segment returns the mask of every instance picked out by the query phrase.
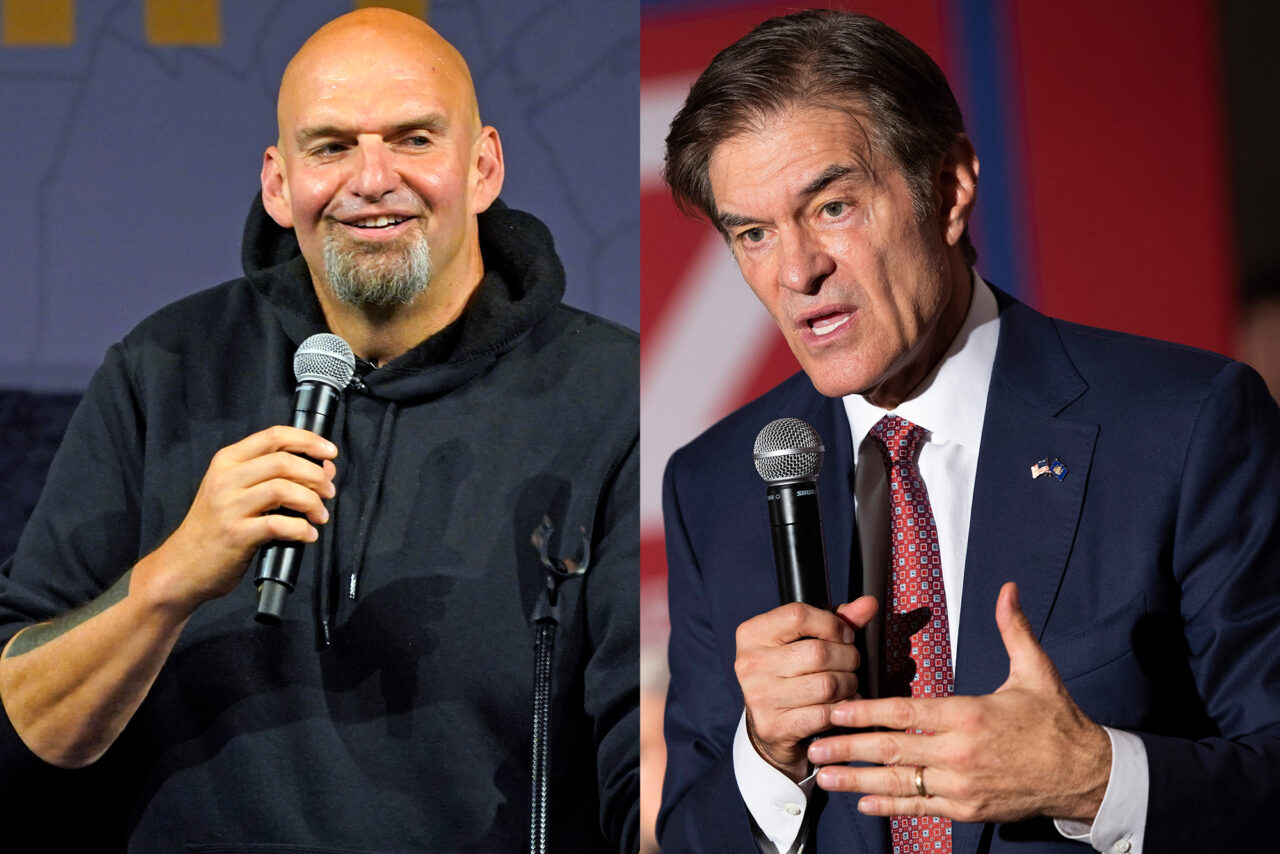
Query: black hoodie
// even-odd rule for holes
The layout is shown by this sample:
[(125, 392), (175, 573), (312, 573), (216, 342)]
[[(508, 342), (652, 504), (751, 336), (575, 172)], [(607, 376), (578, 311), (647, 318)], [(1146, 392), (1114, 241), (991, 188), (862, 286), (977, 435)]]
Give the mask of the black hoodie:
[[(278, 627), (257, 625), (252, 580), (197, 610), (136, 717), (98, 765), (85, 772), (53, 772), (24, 748), (5, 718), (0, 727), (0, 795), (71, 792), (100, 806), (92, 813), (104, 844), (119, 817), (131, 851), (519, 851), (528, 846), (535, 617), (546, 613), (548, 576), (557, 588), (550, 724), (551, 851), (636, 850), (638, 829), (638, 348), (635, 333), (561, 304), (563, 272), (546, 229), (535, 218), (498, 205), (479, 218), (486, 276), (461, 319), (383, 368), (360, 363), (337, 422), (337, 497), (319, 543), (306, 548), (300, 582)], [(294, 385), (292, 358), (298, 343), (326, 326), (293, 235), (272, 224), (257, 203), (245, 227), (244, 277), (180, 301), (150, 317), (110, 350), (74, 417), (16, 554), (0, 578), (0, 638), (94, 598), (178, 527), (216, 450), (288, 417)], [(564, 558), (586, 570), (563, 577)]]

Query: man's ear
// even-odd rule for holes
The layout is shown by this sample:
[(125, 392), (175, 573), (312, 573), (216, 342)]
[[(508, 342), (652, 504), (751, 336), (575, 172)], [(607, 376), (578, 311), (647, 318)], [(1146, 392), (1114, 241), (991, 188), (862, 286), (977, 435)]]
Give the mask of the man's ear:
[(505, 175), (505, 170), (500, 139), (496, 128), (486, 126), (481, 129), (472, 149), (471, 186), (470, 190), (471, 212), (477, 214), (487, 210), (500, 193)]
[(283, 228), (292, 228), (294, 224), (291, 209), (288, 185), (284, 167), (283, 155), (276, 146), (269, 146), (264, 153), (261, 177), (262, 198), (264, 207), (273, 220)]
[(958, 245), (972, 214), (976, 200), (979, 169), (979, 161), (970, 140), (961, 135), (944, 154), (940, 164), (937, 185), (939, 196), (939, 213), (945, 241), (950, 246)]

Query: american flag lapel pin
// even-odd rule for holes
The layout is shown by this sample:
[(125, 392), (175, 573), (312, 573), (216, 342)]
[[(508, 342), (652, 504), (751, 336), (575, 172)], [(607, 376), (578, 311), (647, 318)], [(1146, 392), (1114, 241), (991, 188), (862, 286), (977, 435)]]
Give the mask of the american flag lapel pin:
[(1038, 478), (1047, 476), (1051, 473), (1049, 459), (1045, 458), (1040, 460), (1031, 466), (1031, 473), (1033, 478)]

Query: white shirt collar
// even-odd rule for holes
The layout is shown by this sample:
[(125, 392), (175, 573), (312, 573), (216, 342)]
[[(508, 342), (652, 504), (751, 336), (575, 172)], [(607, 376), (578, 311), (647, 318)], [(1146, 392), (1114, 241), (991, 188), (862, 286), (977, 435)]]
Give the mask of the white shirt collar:
[[(971, 268), (972, 288), (970, 305), (961, 329), (936, 367), (892, 413), (931, 431), (931, 442), (954, 441), (978, 453), (987, 397), (998, 342), (999, 316), (997, 301), (989, 286)], [(856, 449), (879, 419), (891, 412), (873, 405), (859, 394), (842, 397)]]

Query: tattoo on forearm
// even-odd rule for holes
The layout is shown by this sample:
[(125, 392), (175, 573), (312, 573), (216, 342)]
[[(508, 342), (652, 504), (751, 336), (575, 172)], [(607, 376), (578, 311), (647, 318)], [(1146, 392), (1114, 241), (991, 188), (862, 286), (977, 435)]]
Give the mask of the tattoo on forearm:
[(97, 598), (50, 621), (30, 626), (19, 633), (10, 643), (4, 653), (4, 658), (11, 658), (33, 650), (62, 635), (121, 601), (128, 595), (132, 568)]

